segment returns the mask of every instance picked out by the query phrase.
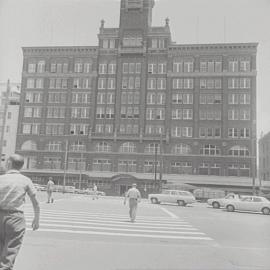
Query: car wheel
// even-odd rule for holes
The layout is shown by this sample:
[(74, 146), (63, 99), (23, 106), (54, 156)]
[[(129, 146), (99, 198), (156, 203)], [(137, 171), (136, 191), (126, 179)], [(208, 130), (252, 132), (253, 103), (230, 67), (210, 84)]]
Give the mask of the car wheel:
[(228, 212), (232, 212), (235, 211), (235, 207), (232, 205), (227, 205), (226, 209), (227, 209)]
[(265, 215), (269, 215), (270, 213), (270, 209), (268, 207), (264, 207), (262, 210), (262, 213)]
[(185, 201), (181, 200), (178, 200), (177, 202), (179, 206), (186, 206), (186, 205)]
[(213, 208), (217, 208), (216, 209), (220, 208), (220, 204), (217, 202), (213, 202), (212, 204)]
[(158, 198), (151, 198), (151, 202), (154, 204), (158, 204), (159, 203), (157, 199)]

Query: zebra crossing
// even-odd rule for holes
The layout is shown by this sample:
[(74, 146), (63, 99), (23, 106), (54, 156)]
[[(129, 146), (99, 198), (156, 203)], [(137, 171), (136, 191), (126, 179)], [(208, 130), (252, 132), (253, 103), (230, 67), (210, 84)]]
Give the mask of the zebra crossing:
[[(204, 233), (200, 231), (185, 220), (162, 216), (138, 216), (135, 223), (130, 223), (126, 213), (126, 215), (119, 213), (107, 213), (104, 211), (86, 212), (82, 211), (72, 211), (52, 209), (42, 209), (39, 232), (56, 233), (75, 235), (91, 235), (116, 237), (141, 238), (155, 239), (180, 240), (203, 241), (209, 241), (213, 240)], [(27, 230), (31, 230), (31, 225), (33, 214), (30, 209), (26, 209), (25, 213), (27, 228)]]

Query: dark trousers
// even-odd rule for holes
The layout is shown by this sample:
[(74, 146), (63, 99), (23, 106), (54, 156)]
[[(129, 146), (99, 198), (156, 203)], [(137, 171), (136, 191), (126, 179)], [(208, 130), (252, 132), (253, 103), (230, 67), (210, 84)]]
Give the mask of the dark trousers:
[(23, 238), (25, 231), (25, 223), (24, 214), (20, 212), (8, 212), (0, 210), (0, 270), (12, 270), (15, 262), (15, 260), (21, 246)]
[(129, 209), (130, 207), (129, 213), (131, 221), (135, 221), (137, 209), (137, 205), (138, 205), (137, 199), (133, 198), (130, 198), (129, 201)]

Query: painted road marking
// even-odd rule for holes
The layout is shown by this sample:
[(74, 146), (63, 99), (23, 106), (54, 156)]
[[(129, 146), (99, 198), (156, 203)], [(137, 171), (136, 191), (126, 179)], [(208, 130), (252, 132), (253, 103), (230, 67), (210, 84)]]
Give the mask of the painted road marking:
[[(172, 235), (174, 236), (166, 235), (144, 234), (133, 234), (121, 233), (114, 232), (112, 233), (108, 232), (104, 232), (84, 231), (76, 231), (70, 230), (64, 229), (66, 230), (60, 229), (44, 229), (42, 228), (38, 231), (45, 232), (65, 233), (72, 234), (92, 235), (118, 236), (135, 237), (149, 238), (162, 239), (166, 239), (181, 240), (179, 239), (186, 240), (197, 240), (212, 241), (213, 239), (209, 237), (185, 236), (178, 236)], [(31, 231), (33, 229), (27, 228), (27, 231)]]
[[(147, 230), (137, 229), (131, 228), (133, 229), (122, 228), (102, 227), (86, 226), (82, 226), (69, 224), (65, 225), (63, 224), (59, 224), (47, 223), (41, 222), (40, 225), (41, 226), (65, 228), (76, 229), (84, 229), (97, 230), (116, 231), (126, 231), (130, 232), (153, 233), (153, 231), (154, 230)], [(201, 232), (187, 231), (167, 231), (161, 230), (163, 231), (157, 230), (154, 231), (155, 233), (172, 234), (178, 234), (197, 235), (204, 235), (206, 234)], [(27, 225), (31, 227), (31, 223), (27, 223)]]
[(174, 219), (178, 219), (179, 217), (165, 208), (161, 207), (159, 208), (164, 211), (166, 213), (171, 217)]
[[(153, 238), (160, 239), (173, 239), (177, 240), (181, 239), (192, 240), (214, 240), (201, 232), (186, 221), (180, 220), (178, 216), (176, 219), (170, 211), (164, 211), (171, 216), (170, 217), (159, 219), (153, 216), (144, 221), (142, 218), (134, 223), (129, 223), (126, 216), (114, 214), (109, 216), (104, 214), (83, 212), (45, 210), (42, 212), (39, 231), (45, 232), (57, 233), (95, 235), (112, 236), (135, 237)], [(31, 230), (31, 219), (33, 218), (33, 214), (29, 212), (25, 214), (27, 222), (27, 226), (28, 230)]]

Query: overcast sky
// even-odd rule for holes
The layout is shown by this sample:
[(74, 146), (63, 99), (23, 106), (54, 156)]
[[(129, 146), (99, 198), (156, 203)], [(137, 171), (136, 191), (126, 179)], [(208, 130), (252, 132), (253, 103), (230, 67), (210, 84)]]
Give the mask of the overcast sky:
[[(105, 18), (105, 27), (118, 27), (119, 22), (120, 0), (0, 0), (0, 83), (9, 80), (20, 83), (23, 58), (21, 48), (25, 46), (50, 46), (97, 45), (97, 35), (101, 19)], [(173, 40), (180, 44), (207, 43), (219, 43), (228, 42), (232, 43), (243, 42), (259, 42), (257, 64), (258, 75), (257, 80), (257, 118), (258, 136), (262, 131), (265, 133), (270, 131), (270, 24), (270, 0), (157, 0), (153, 12), (153, 26), (164, 25), (165, 18), (169, 17)]]

